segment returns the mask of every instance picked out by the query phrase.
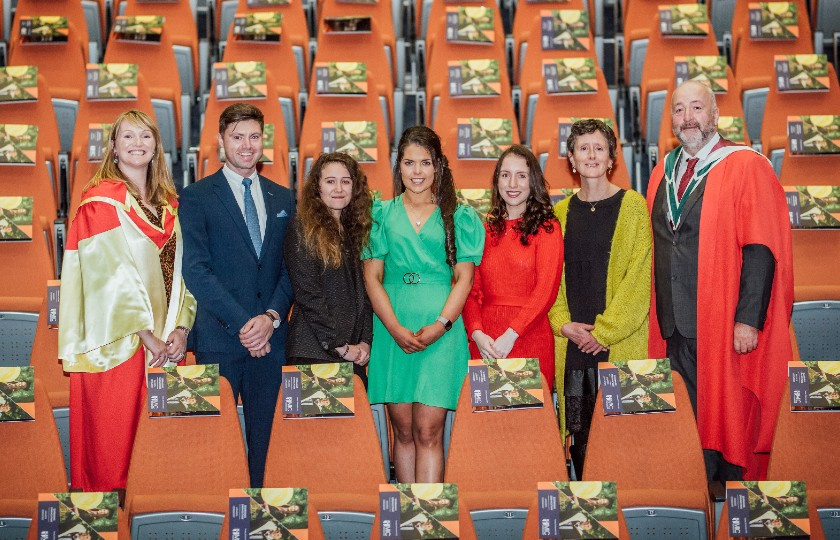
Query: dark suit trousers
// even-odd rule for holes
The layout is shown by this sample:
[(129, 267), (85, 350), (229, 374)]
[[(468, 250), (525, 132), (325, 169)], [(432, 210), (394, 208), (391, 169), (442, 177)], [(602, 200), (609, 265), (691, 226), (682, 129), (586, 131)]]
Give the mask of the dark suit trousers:
[[(671, 362), (672, 369), (681, 375), (684, 380), (695, 416), (697, 412), (697, 339), (684, 337), (675, 329), (674, 334), (666, 340), (667, 344), (667, 355)], [(740, 467), (726, 461), (719, 451), (703, 448), (703, 454), (708, 482), (716, 481), (737, 480), (742, 479), (742, 471)]]
[(220, 374), (228, 380), (232, 388), (235, 400), (242, 399), (248, 448), (248, 459), (251, 487), (262, 487), (266, 459), (276, 404), (282, 379), (282, 355), (270, 354), (262, 358), (252, 358), (244, 348), (242, 354), (196, 352), (196, 359), (199, 364), (219, 364)]

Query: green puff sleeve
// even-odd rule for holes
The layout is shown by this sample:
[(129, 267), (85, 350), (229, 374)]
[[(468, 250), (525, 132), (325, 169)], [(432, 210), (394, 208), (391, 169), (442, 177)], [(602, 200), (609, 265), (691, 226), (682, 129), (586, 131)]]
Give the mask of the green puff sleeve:
[(465, 262), (470, 262), (478, 266), (481, 262), (484, 250), (485, 236), (485, 228), (478, 215), (473, 208), (465, 205), (459, 205), (456, 209), (453, 217), (455, 230), (456, 259), (458, 263)]
[(361, 260), (372, 259), (384, 260), (389, 251), (388, 242), (386, 232), (385, 219), (390, 209), (393, 205), (393, 200), (386, 201), (378, 200), (374, 200), (372, 207), (372, 225), (367, 245), (361, 255)]

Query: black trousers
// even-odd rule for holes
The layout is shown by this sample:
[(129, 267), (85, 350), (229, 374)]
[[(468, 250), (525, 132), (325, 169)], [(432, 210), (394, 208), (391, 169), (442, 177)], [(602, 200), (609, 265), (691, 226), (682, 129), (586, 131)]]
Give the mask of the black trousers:
[(276, 404), (282, 380), (282, 355), (270, 354), (261, 358), (253, 358), (243, 347), (243, 354), (204, 352), (196, 352), (196, 359), (199, 364), (219, 364), (220, 374), (228, 380), (232, 388), (234, 400), (242, 399), (244, 413), (246, 437), (248, 446), (248, 461), (251, 487), (262, 487), (266, 459)]
[[(675, 329), (674, 334), (667, 340), (667, 355), (670, 360), (672, 370), (680, 374), (684, 380), (695, 417), (697, 413), (697, 339), (684, 337)], [(737, 480), (743, 479), (742, 468), (725, 460), (719, 451), (708, 449), (703, 449), (704, 460), (708, 482), (716, 481)]]

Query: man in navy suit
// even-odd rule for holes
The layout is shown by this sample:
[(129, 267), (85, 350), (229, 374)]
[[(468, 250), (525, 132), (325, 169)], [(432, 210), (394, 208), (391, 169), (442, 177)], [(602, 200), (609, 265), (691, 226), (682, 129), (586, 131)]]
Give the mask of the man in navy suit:
[(191, 337), (198, 364), (220, 364), (220, 372), (231, 384), (235, 399), (241, 396), (244, 409), (251, 487), (261, 487), (275, 406), (281, 382), (288, 312), (292, 303), (292, 289), (283, 257), (284, 237), (293, 212), (290, 190), (256, 174), (256, 166), (262, 153), (264, 119), (262, 112), (252, 105), (237, 103), (225, 109), (219, 119), (219, 146), (225, 150), (226, 163), (219, 171), (185, 188), (180, 198), (179, 216), (184, 240), (183, 273), (186, 284), (199, 303)]

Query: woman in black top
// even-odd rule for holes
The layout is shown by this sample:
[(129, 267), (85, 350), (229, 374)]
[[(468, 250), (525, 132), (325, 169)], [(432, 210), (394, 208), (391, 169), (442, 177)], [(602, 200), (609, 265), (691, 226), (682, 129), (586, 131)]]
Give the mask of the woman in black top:
[(354, 371), (367, 384), (365, 365), (369, 362), (372, 337), (372, 310), (364, 285), (359, 256), (370, 233), (372, 200), (365, 176), (354, 159), (343, 153), (328, 153), (320, 156), (313, 164), (302, 190), (295, 219), (286, 237), (284, 253), (295, 297), (286, 346), (286, 355), (290, 363), (310, 364), (349, 361), (354, 362)]

